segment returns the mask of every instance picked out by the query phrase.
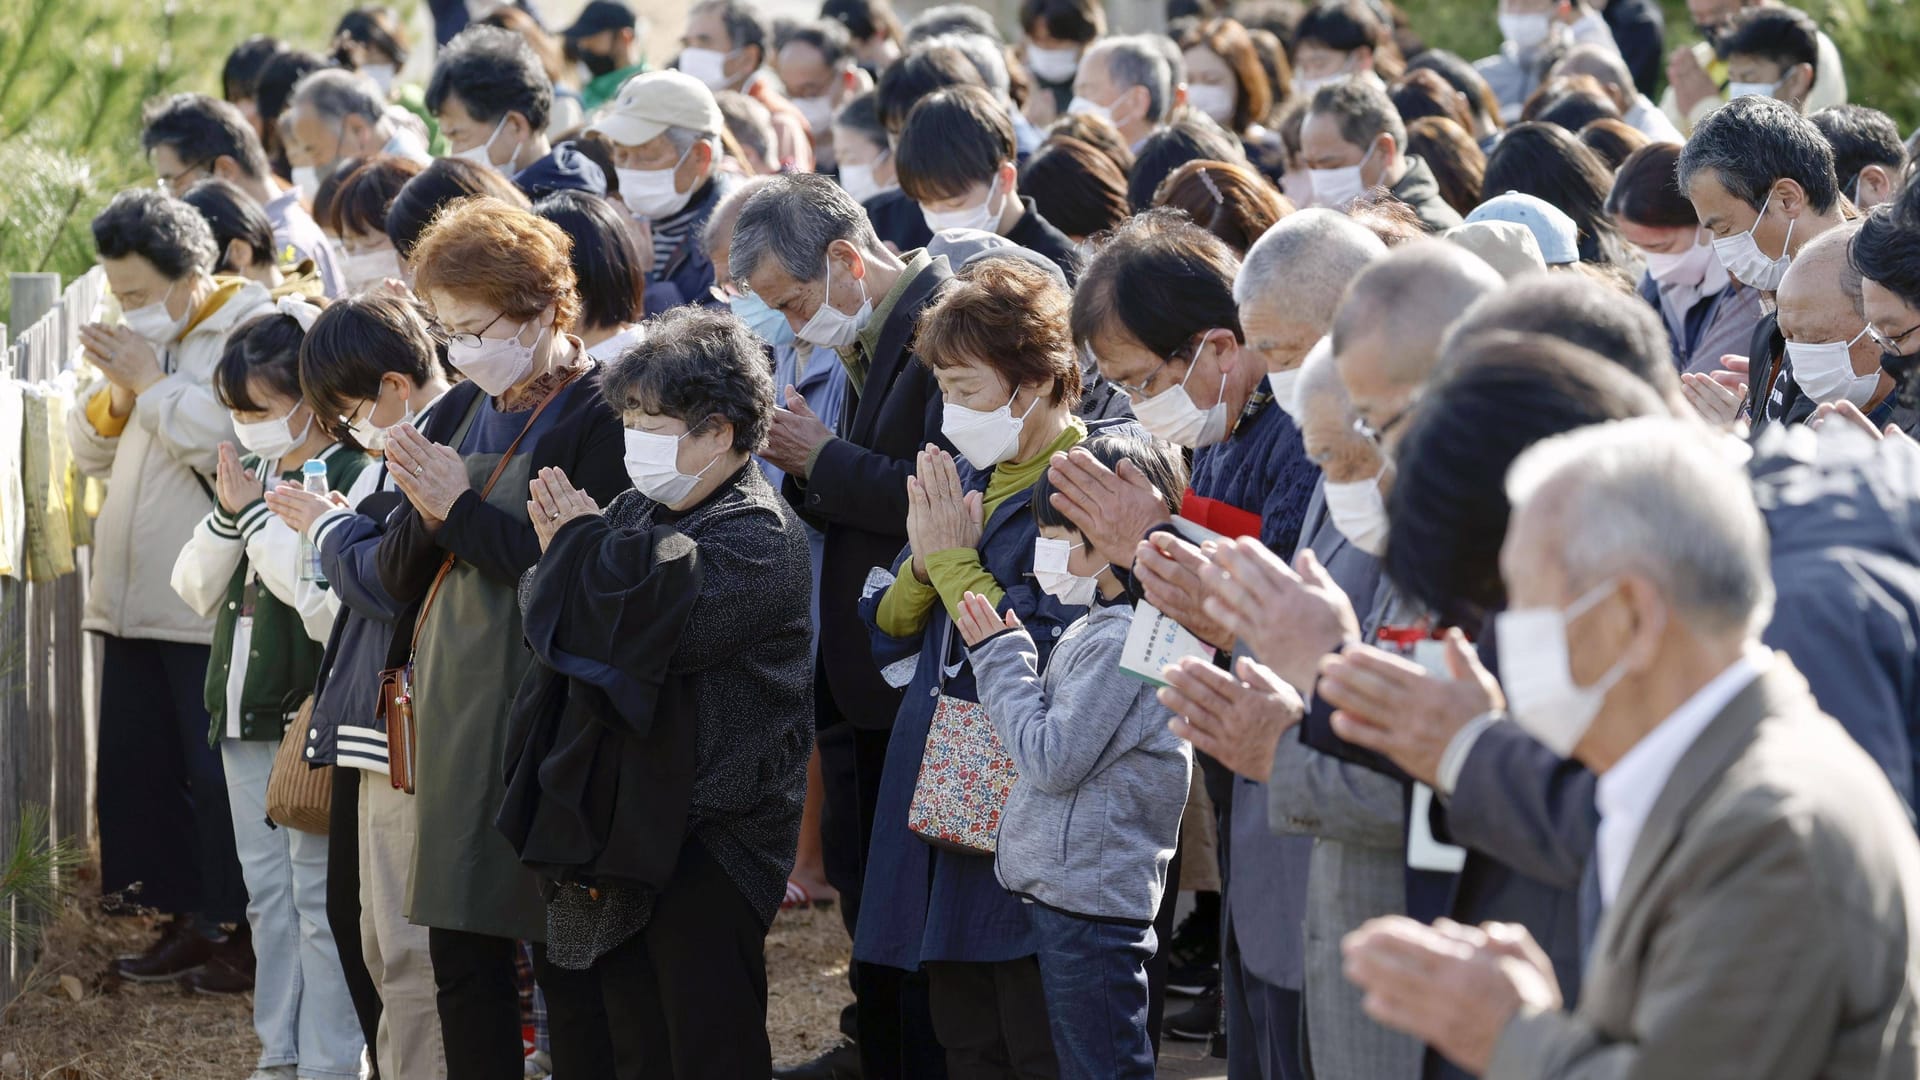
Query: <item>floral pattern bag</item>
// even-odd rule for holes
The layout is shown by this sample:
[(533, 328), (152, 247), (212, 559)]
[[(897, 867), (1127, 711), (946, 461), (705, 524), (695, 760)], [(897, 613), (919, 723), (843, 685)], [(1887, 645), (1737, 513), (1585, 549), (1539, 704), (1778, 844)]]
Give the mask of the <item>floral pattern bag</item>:
[(944, 635), (939, 666), (939, 695), (908, 812), (907, 827), (915, 835), (933, 846), (970, 854), (993, 855), (996, 850), (998, 828), (1017, 775), (1015, 763), (1003, 748), (984, 705), (944, 694), (945, 659), (951, 648), (951, 624)]

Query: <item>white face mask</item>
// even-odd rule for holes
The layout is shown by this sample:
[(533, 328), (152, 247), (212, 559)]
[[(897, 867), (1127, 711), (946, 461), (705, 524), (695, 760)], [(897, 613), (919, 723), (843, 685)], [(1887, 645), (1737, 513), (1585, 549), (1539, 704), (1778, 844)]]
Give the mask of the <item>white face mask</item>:
[(1111, 107), (1103, 105), (1081, 96), (1076, 96), (1070, 101), (1067, 111), (1070, 115), (1084, 115), (1096, 117), (1111, 123), (1115, 123)]
[(979, 205), (948, 211), (936, 211), (922, 207), (923, 217), (930, 231), (936, 235), (950, 229), (968, 229), (998, 234), (999, 220), (1005, 208), (1005, 199), (995, 205), (1001, 176), (997, 173), (989, 183), (987, 195)]
[(1690, 287), (1699, 286), (1716, 263), (1713, 246), (1697, 244), (1680, 253), (1642, 252), (1648, 272), (1656, 281), (1664, 285)]
[(350, 291), (357, 293), (377, 285), (388, 278), (397, 278), (402, 275), (396, 250), (388, 248), (348, 255), (343, 269)]
[(491, 148), (504, 127), (507, 117), (502, 116), (489, 136), (483, 143), (464, 151), (455, 152), (447, 156), (470, 162), (506, 175), (511, 172), (511, 163), (520, 150), (520, 143), (516, 143), (513, 151), (504, 165), (495, 163), (491, 155)]
[(1878, 387), (1881, 373), (1878, 367), (1866, 375), (1855, 375), (1849, 350), (1868, 332), (1864, 327), (1851, 341), (1806, 344), (1790, 341), (1785, 343), (1794, 380), (1807, 395), (1822, 404), (1846, 400), (1863, 409)]
[(669, 168), (653, 170), (616, 169), (621, 197), (634, 217), (656, 220), (676, 214), (687, 205), (693, 192), (692, 186), (685, 192), (677, 191), (675, 178), (678, 170), (687, 157), (684, 152), (679, 161)]
[(1745, 233), (1714, 239), (1713, 249), (1723, 267), (1736, 278), (1755, 289), (1775, 291), (1791, 263), (1788, 253), (1796, 220), (1790, 218), (1781, 256), (1777, 258), (1768, 257), (1761, 250), (1752, 235), (1764, 217), (1771, 198), (1770, 192), (1752, 226)]
[(1236, 92), (1228, 87), (1206, 84), (1193, 84), (1188, 87), (1187, 104), (1206, 115), (1217, 123), (1230, 128), (1233, 119), (1236, 102)]
[(359, 73), (373, 80), (378, 86), (383, 95), (389, 94), (396, 75), (395, 66), (391, 64), (370, 64), (359, 67)]
[(476, 347), (457, 340), (448, 343), (449, 362), (488, 395), (497, 397), (526, 378), (534, 367), (534, 354), (549, 328), (541, 327), (532, 344), (523, 346), (519, 339), (533, 323), (529, 322), (512, 338), (500, 339), (482, 338)]
[(122, 317), (127, 327), (154, 346), (162, 347), (170, 343), (178, 336), (186, 321), (185, 315), (177, 319), (171, 315), (166, 306), (180, 281), (172, 282), (161, 299), (139, 308), (123, 312)]
[(270, 460), (281, 458), (306, 441), (313, 419), (311, 411), (307, 415), (305, 424), (297, 435), (289, 428), (293, 416), (302, 410), (302, 406), (296, 406), (283, 416), (263, 421), (248, 423), (234, 419), (235, 436), (245, 449), (263, 459)]
[(825, 136), (829, 133), (833, 108), (832, 96), (828, 94), (815, 97), (793, 98), (793, 102), (807, 122), (810, 130), (816, 136)]
[(1296, 208), (1305, 208), (1315, 205), (1315, 193), (1309, 172), (1302, 169), (1293, 169), (1284, 173), (1280, 180), (1280, 186), (1283, 193)]
[(294, 166), (291, 171), (291, 178), (304, 201), (311, 203), (316, 196), (321, 182), (317, 168), (310, 165)]
[(1295, 97), (1308, 101), (1322, 88), (1348, 76), (1348, 72), (1343, 70), (1330, 75), (1311, 78), (1295, 74), (1291, 81)]
[(684, 48), (680, 54), (677, 64), (680, 71), (700, 81), (715, 91), (727, 89), (731, 81), (725, 71), (725, 67), (732, 54), (719, 51), (700, 48)]
[(1296, 367), (1287, 371), (1277, 372), (1269, 372), (1267, 376), (1268, 385), (1275, 401), (1297, 423), (1299, 419), (1298, 385), (1302, 367)]
[(990, 412), (975, 410), (948, 400), (943, 407), (942, 432), (958, 451), (977, 469), (984, 471), (1010, 459), (1017, 451), (1025, 420), (1040, 400), (1038, 394), (1018, 419), (1011, 414), (1012, 398), (1004, 405)]
[(829, 257), (824, 270), (825, 283), (822, 301), (816, 312), (795, 334), (799, 339), (816, 346), (834, 349), (840, 349), (852, 344), (871, 319), (873, 311), (871, 298), (867, 293), (864, 277), (857, 279), (862, 299), (861, 304), (854, 314), (849, 315), (834, 308), (831, 302), (832, 262)]
[(1308, 169), (1315, 205), (1336, 210), (1343, 208), (1366, 193), (1367, 187), (1362, 173), (1378, 146), (1377, 140), (1357, 165), (1328, 169)]
[(1084, 545), (1038, 536), (1035, 541), (1034, 578), (1044, 592), (1070, 607), (1089, 607), (1097, 598), (1099, 585), (1098, 577), (1077, 575), (1068, 570), (1068, 563), (1072, 552)]
[(1766, 97), (1773, 97), (1780, 86), (1785, 80), (1778, 82), (1729, 82), (1727, 89), (1728, 100), (1751, 96)]
[(636, 489), (645, 496), (665, 506), (673, 507), (684, 501), (699, 483), (701, 476), (719, 460), (718, 452), (696, 475), (679, 472), (677, 461), (678, 446), (691, 432), (676, 436), (652, 433), (628, 428), (624, 430), (625, 449), (624, 462), (626, 470)]
[(373, 417), (380, 404), (377, 396), (369, 404), (364, 417), (349, 422), (349, 429), (356, 442), (369, 451), (383, 453), (392, 429), (401, 425), (413, 423), (417, 415), (412, 408), (410, 400), (403, 402), (403, 414), (393, 424), (381, 426), (374, 423)]
[(1324, 482), (1323, 491), (1328, 512), (1335, 527), (1359, 549), (1377, 558), (1383, 556), (1386, 549), (1389, 527), (1386, 507), (1379, 483), (1385, 471), (1384, 465), (1380, 472), (1366, 480), (1344, 483)]
[(1518, 51), (1526, 52), (1545, 44), (1552, 32), (1552, 16), (1547, 13), (1523, 14), (1503, 14), (1496, 16), (1504, 40)]
[(884, 188), (874, 179), (874, 163), (866, 163), (857, 165), (842, 163), (839, 168), (839, 182), (843, 189), (856, 203), (864, 203), (890, 189)]
[(1224, 398), (1225, 372), (1221, 376), (1219, 401), (1204, 411), (1195, 404), (1185, 388), (1198, 366), (1198, 359), (1207, 346), (1204, 338), (1182, 383), (1150, 398), (1134, 403), (1135, 418), (1152, 434), (1189, 448), (1197, 448), (1222, 442), (1227, 432), (1226, 404)]
[(1501, 681), (1511, 717), (1521, 728), (1562, 758), (1569, 757), (1604, 705), (1605, 697), (1626, 673), (1624, 655), (1593, 686), (1576, 686), (1571, 671), (1566, 634), (1568, 625), (1609, 595), (1616, 583), (1609, 581), (1597, 586), (1564, 610), (1547, 607), (1512, 609), (1495, 615), (1495, 631)]
[(1079, 47), (1043, 48), (1029, 44), (1026, 50), (1027, 66), (1034, 76), (1043, 82), (1056, 85), (1070, 83), (1076, 75), (1080, 59)]

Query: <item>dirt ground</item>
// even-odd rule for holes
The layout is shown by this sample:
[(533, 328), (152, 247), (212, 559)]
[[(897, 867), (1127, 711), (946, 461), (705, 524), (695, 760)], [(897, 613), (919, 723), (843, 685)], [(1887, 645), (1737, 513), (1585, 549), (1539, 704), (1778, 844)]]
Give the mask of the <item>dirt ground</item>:
[[(251, 996), (213, 997), (186, 993), (176, 984), (152, 985), (127, 983), (106, 975), (113, 957), (143, 948), (152, 939), (152, 921), (139, 917), (111, 917), (100, 914), (97, 896), (71, 901), (63, 917), (49, 930), (33, 983), (0, 1017), (0, 1080), (238, 1080), (251, 1073), (259, 1047), (250, 1025)], [(777, 1064), (787, 1064), (809, 1059), (836, 1041), (838, 1012), (850, 998), (846, 981), (848, 942), (837, 911), (783, 912), (768, 937), (769, 1028)]]

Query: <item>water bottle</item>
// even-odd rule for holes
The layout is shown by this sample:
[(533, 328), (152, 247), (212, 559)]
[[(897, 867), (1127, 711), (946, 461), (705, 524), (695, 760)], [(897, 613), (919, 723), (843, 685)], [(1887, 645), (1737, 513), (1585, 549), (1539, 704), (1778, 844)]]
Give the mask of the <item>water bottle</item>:
[[(303, 582), (324, 582), (325, 578), (321, 565), (319, 549), (304, 533), (301, 538), (299, 579)], [(326, 497), (329, 493), (326, 462), (318, 460), (307, 460), (302, 467), (302, 487), (306, 492)]]

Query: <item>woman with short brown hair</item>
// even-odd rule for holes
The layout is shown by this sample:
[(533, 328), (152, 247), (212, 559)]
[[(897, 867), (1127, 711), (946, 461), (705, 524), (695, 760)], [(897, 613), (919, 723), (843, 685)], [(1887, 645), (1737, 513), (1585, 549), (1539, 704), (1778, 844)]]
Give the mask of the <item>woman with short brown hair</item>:
[(493, 825), (504, 795), (503, 768), (510, 705), (529, 666), (515, 590), (521, 574), (538, 560), (542, 547), (525, 510), (531, 481), (541, 468), (560, 468), (601, 505), (628, 487), (620, 419), (602, 400), (597, 369), (572, 330), (580, 309), (566, 235), (554, 224), (495, 198), (456, 202), (437, 216), (410, 252), (416, 292), (449, 340), (448, 361), (468, 379), (445, 395), (422, 432), (405, 423), (393, 428), (385, 450), (390, 473), (408, 501), (389, 522), (378, 556), (380, 584), (399, 602), (427, 601), (412, 641), (415, 797), (418, 833), (407, 916), (428, 929), (450, 1075), (471, 1077), (518, 1076), (519, 1024), (513, 973), (516, 940), (543, 941), (546, 915), (537, 882)]

